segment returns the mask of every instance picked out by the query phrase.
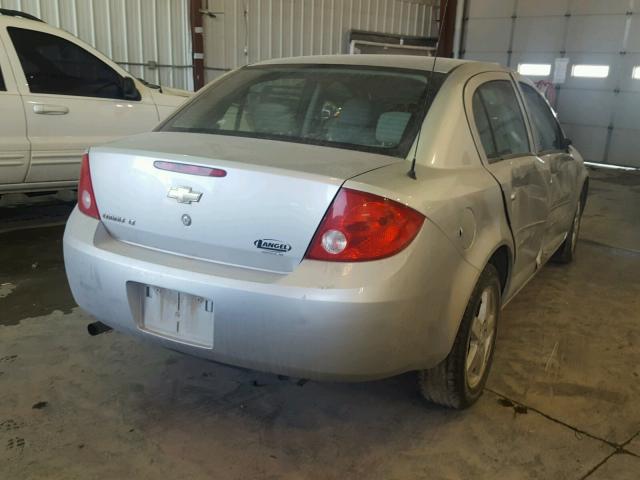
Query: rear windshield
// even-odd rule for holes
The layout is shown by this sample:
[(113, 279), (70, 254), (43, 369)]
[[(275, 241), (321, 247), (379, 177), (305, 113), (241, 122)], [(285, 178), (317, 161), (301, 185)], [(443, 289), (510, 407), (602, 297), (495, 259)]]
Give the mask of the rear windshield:
[[(157, 129), (163, 131), (203, 133), (260, 138), (345, 148), (403, 157), (407, 155), (430, 103), (443, 81), (445, 74), (416, 70), (345, 66), (280, 65), (247, 67), (234, 72), (210, 87), (201, 95), (181, 109)], [(427, 78), (432, 75), (434, 80), (427, 86)]]

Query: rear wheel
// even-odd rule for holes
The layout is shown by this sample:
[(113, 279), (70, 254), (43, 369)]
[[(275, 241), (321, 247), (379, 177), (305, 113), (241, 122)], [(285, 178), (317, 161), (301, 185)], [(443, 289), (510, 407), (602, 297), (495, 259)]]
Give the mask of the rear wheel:
[(420, 390), (425, 399), (450, 408), (463, 409), (472, 405), (480, 396), (486, 382), (492, 361), (501, 304), (501, 287), (498, 273), (494, 266), (490, 264), (483, 271), (468, 303), (452, 349), (447, 357), (439, 364), (431, 369), (420, 371), (418, 377)]
[(553, 261), (559, 263), (570, 263), (575, 258), (575, 254), (580, 228), (583, 209), (583, 201), (581, 198), (578, 203), (577, 207), (571, 227), (564, 242), (555, 253), (552, 258)]

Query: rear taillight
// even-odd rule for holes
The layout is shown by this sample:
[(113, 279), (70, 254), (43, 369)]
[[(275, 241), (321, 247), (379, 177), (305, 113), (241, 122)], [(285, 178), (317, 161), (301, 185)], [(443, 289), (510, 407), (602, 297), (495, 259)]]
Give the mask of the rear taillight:
[(78, 206), (81, 212), (98, 220), (100, 217), (98, 210), (92, 185), (89, 162), (89, 158), (88, 154), (83, 154), (78, 188)]
[(425, 218), (422, 214), (404, 205), (389, 199), (372, 194), (348, 189), (341, 189), (325, 215), (307, 251), (306, 258), (315, 260), (353, 262), (375, 260), (391, 256), (398, 253), (408, 246), (420, 230)]

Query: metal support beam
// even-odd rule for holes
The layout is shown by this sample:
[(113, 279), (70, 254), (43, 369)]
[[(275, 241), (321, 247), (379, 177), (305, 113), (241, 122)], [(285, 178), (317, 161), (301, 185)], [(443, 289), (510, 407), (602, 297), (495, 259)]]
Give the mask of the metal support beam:
[(201, 0), (190, 0), (190, 21), (192, 45), (193, 78), (194, 84), (194, 90), (198, 90), (203, 87), (205, 83), (204, 62), (204, 50), (203, 27), (203, 22), (201, 10), (203, 6)]
[(456, 23), (457, 0), (440, 0), (439, 24), (442, 34), (438, 44), (438, 56), (445, 57), (454, 57), (454, 43)]

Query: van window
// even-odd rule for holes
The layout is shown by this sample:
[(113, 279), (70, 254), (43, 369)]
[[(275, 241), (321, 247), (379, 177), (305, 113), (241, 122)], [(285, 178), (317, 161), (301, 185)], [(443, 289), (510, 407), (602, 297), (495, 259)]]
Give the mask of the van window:
[(76, 44), (57, 36), (37, 31), (13, 27), (9, 27), (8, 31), (18, 56), (31, 92), (40, 93), (118, 99), (123, 99), (121, 76), (110, 67), (90, 53)]
[(6, 88), (4, 80), (1, 69), (0, 72), (0, 91), (6, 91)]
[(487, 121), (482, 119), (482, 114), (487, 116), (490, 129), (490, 136), (485, 132), (480, 132), (481, 139), (488, 158), (493, 159), (530, 153), (530, 149), (528, 137), (523, 115), (512, 84), (506, 80), (489, 81), (480, 86), (474, 94), (473, 108), (476, 125), (480, 128)]

